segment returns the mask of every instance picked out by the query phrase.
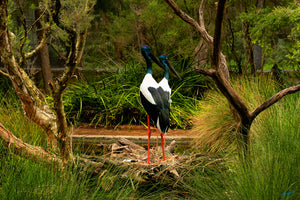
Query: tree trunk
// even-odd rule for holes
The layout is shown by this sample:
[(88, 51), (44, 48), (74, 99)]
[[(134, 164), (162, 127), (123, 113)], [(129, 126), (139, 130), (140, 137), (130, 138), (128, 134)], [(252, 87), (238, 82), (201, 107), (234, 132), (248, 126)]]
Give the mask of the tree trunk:
[(253, 51), (254, 57), (254, 62), (256, 70), (261, 70), (263, 65), (263, 50), (261, 46), (256, 44), (255, 43)]
[[(38, 51), (39, 55), (40, 63), (41, 64), (43, 80), (44, 84), (44, 88), (47, 93), (51, 92), (50, 91), (49, 81), (53, 82), (52, 81), (52, 77), (50, 61), (49, 56), (48, 45), (46, 44), (44, 44), (42, 48)], [(39, 19), (36, 24), (37, 30), (37, 37), (39, 42), (41, 42), (43, 38), (44, 32), (45, 30), (42, 29), (42, 25)], [(43, 17), (42, 15), (42, 11), (40, 9), (36, 9), (35, 12), (35, 16), (36, 20)]]
[(12, 52), (11, 47), (8, 30), (7, 11), (7, 0), (3, 0), (5, 1), (0, 1), (0, 52), (1, 60), (6, 68), (13, 85), (18, 96), (22, 103), (24, 113), (28, 118), (36, 123), (42, 127), (47, 134), (48, 138), (48, 144), (53, 147), (55, 147), (56, 141), (57, 128), (56, 123), (56, 117), (52, 110), (49, 107), (43, 95), (26, 73), (19, 65), (14, 56)]
[(251, 112), (245, 103), (242, 99), (232, 87), (229, 81), (229, 74), (226, 62), (226, 58), (221, 52), (221, 43), (220, 45), (221, 37), (221, 27), (223, 18), (223, 14), (226, 0), (220, 0), (218, 3), (217, 15), (215, 25), (215, 33), (213, 39), (207, 32), (204, 25), (203, 12), (205, 0), (203, 0), (201, 4), (199, 9), (199, 13), (200, 25), (193, 19), (181, 10), (173, 0), (165, 0), (179, 17), (181, 18), (186, 22), (193, 26), (208, 44), (211, 47), (213, 47), (212, 63), (210, 69), (196, 67), (195, 70), (202, 74), (209, 76), (213, 79), (218, 88), (228, 101), (230, 105), (231, 110), (235, 119), (238, 124), (238, 131), (241, 137), (240, 143), (243, 149), (243, 152), (246, 159), (249, 158), (250, 152), (248, 146), (250, 142), (249, 137), (249, 133), (251, 125), (256, 116), (264, 110), (278, 101), (284, 96), (290, 94), (294, 93), (300, 90), (300, 84), (295, 86), (290, 87), (279, 92), (269, 99), (260, 105), (253, 111)]

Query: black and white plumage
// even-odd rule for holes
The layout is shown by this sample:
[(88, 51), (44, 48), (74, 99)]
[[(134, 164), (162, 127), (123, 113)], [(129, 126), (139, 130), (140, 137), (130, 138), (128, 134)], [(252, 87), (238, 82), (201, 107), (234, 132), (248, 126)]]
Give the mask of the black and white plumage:
[[(169, 102), (170, 98), (170, 93), (164, 91), (162, 87), (156, 82), (156, 84), (151, 83), (153, 84), (150, 86), (144, 86), (142, 82), (142, 84), (140, 90), (141, 101), (143, 106), (147, 112), (157, 128), (158, 128), (159, 132), (166, 134), (168, 130), (169, 126), (169, 122), (170, 104)], [(150, 80), (149, 82), (147, 81), (148, 77), (147, 78), (145, 77), (147, 82), (145, 83), (150, 83)]]
[[(147, 65), (147, 71), (145, 76), (140, 87), (140, 94), (141, 102), (143, 106), (148, 114), (148, 159), (147, 163), (150, 163), (149, 155), (150, 147), (150, 122), (149, 117), (153, 121), (155, 125), (158, 129), (161, 134), (163, 155), (163, 160), (165, 160), (164, 147), (164, 143), (163, 134), (167, 133), (169, 126), (170, 111), (171, 99), (171, 89), (168, 84), (169, 76), (169, 72), (167, 62), (165, 64), (161, 64), (153, 55), (149, 46), (144, 46), (140, 49), (146, 61)], [(151, 59), (166, 71), (163, 80), (158, 84), (152, 75), (152, 64)], [(179, 77), (174, 68), (172, 67), (172, 71)]]

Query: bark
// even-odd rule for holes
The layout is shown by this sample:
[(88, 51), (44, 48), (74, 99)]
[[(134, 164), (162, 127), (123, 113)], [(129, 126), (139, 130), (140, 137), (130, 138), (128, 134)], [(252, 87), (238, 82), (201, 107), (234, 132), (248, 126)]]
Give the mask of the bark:
[(68, 84), (73, 77), (74, 79), (74, 73), (77, 66), (80, 62), (82, 57), (84, 47), (86, 39), (86, 34), (87, 30), (86, 29), (78, 33), (72, 28), (67, 26), (60, 21), (60, 14), (61, 4), (59, 0), (57, 0), (51, 3), (51, 10), (52, 18), (56, 25), (61, 29), (67, 33), (68, 37), (68, 43), (70, 47), (68, 53), (67, 60), (65, 66), (65, 70), (61, 77), (56, 79), (55, 84), (51, 85), (51, 91), (53, 98), (53, 108), (55, 112), (57, 117), (56, 119), (58, 135), (58, 140), (60, 149), (61, 157), (66, 162), (71, 156), (70, 138), (69, 140), (70, 131), (68, 130), (67, 123), (65, 115), (63, 102), (62, 99), (62, 95)]
[(7, 16), (7, 0), (5, 0), (0, 2), (0, 49), (1, 59), (13, 84), (13, 85), (18, 96), (22, 103), (24, 113), (29, 119), (33, 121), (39, 125), (44, 129), (48, 136), (48, 144), (54, 147), (56, 142), (55, 138), (56, 138), (57, 129), (56, 122), (56, 117), (52, 110), (49, 107), (42, 93), (35, 85), (23, 69), (19, 65), (14, 56), (12, 52), (9, 38)]
[[(45, 44), (38, 50), (39, 54), (40, 62), (42, 70), (42, 74), (44, 82), (44, 87), (46, 91), (46, 92), (50, 92), (50, 88), (48, 82), (51, 81), (52, 83), (52, 78), (51, 67), (50, 63), (48, 46), (49, 45)], [(45, 30), (44, 30), (40, 21), (40, 18), (42, 18), (43, 14), (41, 10), (40, 9), (36, 9), (35, 12), (35, 17), (37, 21), (36, 26), (38, 30), (37, 31), (37, 37), (40, 44), (43, 39), (44, 34), (45, 36)]]
[[(183, 20), (195, 28), (195, 29), (200, 35), (204, 40), (210, 48), (214, 48), (214, 46), (218, 43), (214, 42), (214, 38), (208, 34), (205, 27), (203, 13), (206, 1), (207, 0), (203, 0), (200, 5), (199, 10), (199, 23), (198, 23), (192, 18), (182, 11), (178, 6), (173, 0), (165, 0), (173, 10), (175, 13), (177, 15)], [(219, 48), (219, 51), (214, 53), (218, 53), (218, 57), (213, 56), (212, 59), (218, 59), (212, 62), (217, 62), (217, 66), (216, 64), (212, 65), (213, 67), (219, 71), (220, 71), (220, 76), (224, 76), (224, 77), (228, 82), (230, 81), (230, 77), (228, 68), (226, 58)], [(235, 110), (234, 106), (230, 105), (230, 108), (233, 114), (234, 120), (238, 123), (240, 122), (240, 118), (237, 111)], [(219, 17), (223, 18), (223, 14), (224, 10), (222, 10), (222, 12)], [(215, 21), (219, 24), (220, 19), (219, 19)], [(222, 21), (220, 24), (216, 25), (221, 27)], [(220, 37), (215, 34), (215, 37)], [(218, 40), (221, 38), (217, 38)]]
[(4, 142), (10, 150), (19, 155), (33, 160), (40, 163), (44, 164), (46, 163), (52, 165), (55, 163), (60, 166), (62, 166), (62, 160), (58, 158), (55, 154), (52, 154), (40, 147), (33, 146), (29, 144), (24, 142), (15, 136), (0, 123), (0, 140), (4, 141)]

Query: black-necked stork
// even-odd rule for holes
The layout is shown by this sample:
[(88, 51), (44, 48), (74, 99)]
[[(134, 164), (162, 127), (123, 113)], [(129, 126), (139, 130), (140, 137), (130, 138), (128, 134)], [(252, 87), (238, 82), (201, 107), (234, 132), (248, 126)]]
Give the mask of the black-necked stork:
[[(147, 163), (150, 164), (150, 138), (151, 134), (150, 125), (150, 118), (154, 123), (156, 127), (157, 127), (161, 134), (162, 147), (163, 155), (163, 160), (165, 160), (164, 147), (164, 143), (163, 134), (167, 133), (169, 126), (170, 104), (170, 91), (164, 91), (165, 85), (165, 81), (163, 81), (160, 86), (153, 77), (152, 74), (152, 64), (151, 59), (161, 67), (165, 68), (165, 74), (164, 79), (169, 80), (169, 74), (168, 65), (162, 65), (155, 57), (152, 53), (150, 46), (142, 46), (141, 50), (142, 54), (146, 60), (147, 68), (146, 74), (140, 86), (140, 92), (141, 102), (147, 113), (148, 131), (148, 156)], [(171, 69), (177, 75), (178, 75), (173, 67), (169, 69)]]

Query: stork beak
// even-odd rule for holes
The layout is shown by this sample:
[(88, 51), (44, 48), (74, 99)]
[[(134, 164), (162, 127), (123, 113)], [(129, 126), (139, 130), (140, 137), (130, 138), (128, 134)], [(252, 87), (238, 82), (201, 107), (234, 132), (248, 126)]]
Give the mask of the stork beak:
[(164, 69), (164, 68), (163, 64), (159, 61), (157, 59), (151, 52), (149, 55), (154, 62), (160, 67), (163, 69)]
[(170, 70), (181, 80), (181, 78), (178, 73), (177, 73), (175, 69), (169, 61), (168, 59), (166, 62)]

